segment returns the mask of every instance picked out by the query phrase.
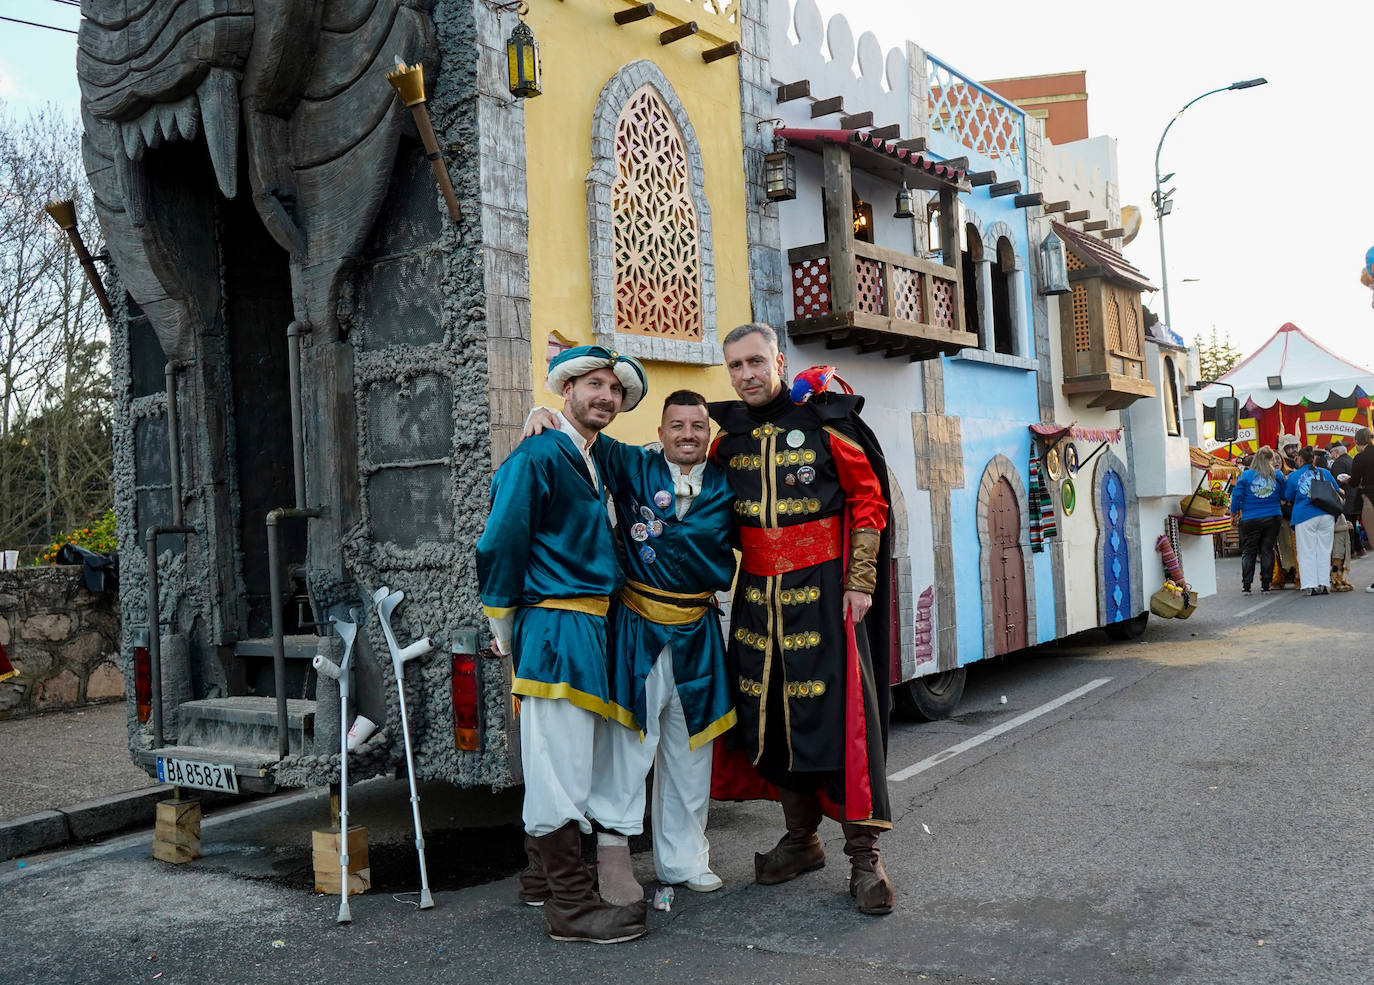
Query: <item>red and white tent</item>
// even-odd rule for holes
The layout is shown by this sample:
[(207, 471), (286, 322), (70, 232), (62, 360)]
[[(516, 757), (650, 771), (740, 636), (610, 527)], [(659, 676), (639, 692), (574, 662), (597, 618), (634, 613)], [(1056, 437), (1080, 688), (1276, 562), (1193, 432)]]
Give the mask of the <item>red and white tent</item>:
[[(1261, 445), (1276, 447), (1281, 434), (1294, 434), (1301, 442), (1324, 446), (1337, 436), (1346, 437), (1360, 426), (1369, 426), (1370, 396), (1374, 394), (1374, 372), (1346, 359), (1321, 345), (1292, 323), (1286, 323), (1256, 351), (1219, 379), (1234, 386), (1241, 407), (1242, 431), (1253, 429), (1246, 451)], [(1213, 407), (1218, 397), (1230, 395), (1226, 387), (1214, 386), (1204, 390), (1204, 403)]]

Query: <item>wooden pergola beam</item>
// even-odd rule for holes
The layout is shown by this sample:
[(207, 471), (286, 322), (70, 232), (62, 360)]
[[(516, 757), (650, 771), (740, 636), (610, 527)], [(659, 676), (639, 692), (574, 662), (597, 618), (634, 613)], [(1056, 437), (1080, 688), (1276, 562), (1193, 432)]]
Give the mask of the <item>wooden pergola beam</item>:
[(900, 136), (900, 124), (892, 124), (881, 127), (877, 127), (869, 130), (869, 135), (875, 139), (889, 140)]
[(1014, 208), (1026, 208), (1042, 204), (1043, 200), (1043, 193), (1039, 192), (1017, 195), (1013, 201)]
[(824, 99), (818, 100), (812, 104), (810, 114), (812, 119), (843, 112), (843, 96), (834, 96)]
[(1021, 190), (1021, 184), (1019, 180), (995, 183), (991, 187), (989, 193), (991, 197), (1002, 197), (1002, 196), (1019, 194)]
[(873, 111), (863, 111), (858, 113), (842, 116), (840, 120), (840, 128), (845, 130), (867, 128), (873, 126)]
[(810, 80), (803, 79), (795, 82), (787, 83), (778, 86), (776, 94), (776, 102), (781, 103), (809, 96), (810, 92)]
[(671, 44), (696, 34), (699, 28), (695, 21), (689, 21), (659, 33), (659, 43), (664, 46)]
[(1087, 219), (1090, 215), (1090, 210), (1081, 210), (1079, 211), (1067, 212), (1064, 216), (1064, 222), (1069, 223), (1076, 222)]
[(997, 175), (995, 170), (987, 170), (989, 171), (972, 172), (967, 174), (968, 182), (974, 187), (978, 187), (993, 184), (996, 180)]
[(613, 19), (616, 24), (622, 26), (651, 17), (655, 14), (656, 10), (654, 3), (650, 2), (618, 11), (613, 14)]

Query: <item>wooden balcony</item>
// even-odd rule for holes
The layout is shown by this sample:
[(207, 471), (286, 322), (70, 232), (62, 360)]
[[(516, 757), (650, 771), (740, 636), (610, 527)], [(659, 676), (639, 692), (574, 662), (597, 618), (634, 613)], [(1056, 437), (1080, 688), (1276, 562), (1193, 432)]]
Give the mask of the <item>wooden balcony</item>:
[(978, 345), (977, 335), (963, 329), (963, 305), (959, 270), (938, 262), (847, 238), (847, 242), (814, 244), (788, 250), (794, 319), (788, 322), (789, 336), (799, 342), (825, 341), (827, 348), (856, 348), (860, 353), (879, 352), (885, 357), (925, 360)]

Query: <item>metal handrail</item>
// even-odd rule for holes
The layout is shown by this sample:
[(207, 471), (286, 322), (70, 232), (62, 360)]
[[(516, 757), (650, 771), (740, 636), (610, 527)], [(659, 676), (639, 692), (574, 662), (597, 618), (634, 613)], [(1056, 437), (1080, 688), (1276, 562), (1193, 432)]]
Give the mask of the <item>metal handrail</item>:
[(321, 508), (279, 508), (269, 511), (266, 520), (269, 570), (269, 602), (271, 609), (277, 729), (278, 733), (278, 760), (285, 759), (289, 750), (287, 726), (287, 703), (285, 679), (285, 656), (284, 629), (281, 610), (281, 578), (279, 558), (278, 529), (279, 522), (284, 519), (323, 517), (327, 511)]

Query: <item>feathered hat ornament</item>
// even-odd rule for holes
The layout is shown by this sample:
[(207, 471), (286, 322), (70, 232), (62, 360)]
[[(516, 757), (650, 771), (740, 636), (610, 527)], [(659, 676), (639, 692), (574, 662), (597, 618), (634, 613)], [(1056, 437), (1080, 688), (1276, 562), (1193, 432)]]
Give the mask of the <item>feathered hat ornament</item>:
[(841, 378), (837, 376), (836, 366), (813, 366), (797, 374), (791, 386), (790, 395), (793, 404), (802, 405), (813, 395), (827, 390), (832, 380), (847, 394), (852, 394), (854, 390)]

